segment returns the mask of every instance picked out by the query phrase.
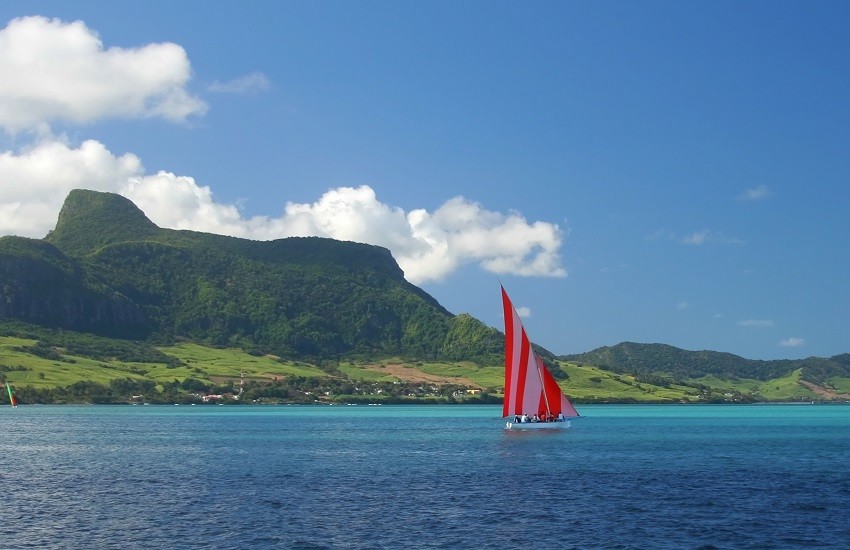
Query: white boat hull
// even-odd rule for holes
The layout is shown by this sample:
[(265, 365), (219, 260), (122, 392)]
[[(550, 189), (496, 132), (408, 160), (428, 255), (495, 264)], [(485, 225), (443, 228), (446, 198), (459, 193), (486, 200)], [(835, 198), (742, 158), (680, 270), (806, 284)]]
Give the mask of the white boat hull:
[(510, 421), (506, 422), (505, 429), (512, 430), (525, 430), (554, 429), (568, 429), (572, 426), (569, 420), (553, 422), (514, 422)]

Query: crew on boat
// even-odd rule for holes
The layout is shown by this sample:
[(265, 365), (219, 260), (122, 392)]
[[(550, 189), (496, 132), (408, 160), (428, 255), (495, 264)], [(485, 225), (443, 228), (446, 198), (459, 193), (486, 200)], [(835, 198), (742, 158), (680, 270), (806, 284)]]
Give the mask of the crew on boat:
[(541, 423), (560, 422), (564, 422), (567, 420), (561, 411), (556, 416), (551, 413), (534, 413), (532, 416), (525, 413), (521, 415), (514, 415), (514, 423)]

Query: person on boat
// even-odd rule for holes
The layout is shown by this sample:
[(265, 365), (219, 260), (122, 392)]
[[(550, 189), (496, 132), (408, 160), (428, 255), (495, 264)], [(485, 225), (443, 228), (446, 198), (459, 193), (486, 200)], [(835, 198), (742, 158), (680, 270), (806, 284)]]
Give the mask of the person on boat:
[(565, 418), (562, 412), (560, 413), (559, 413), (557, 417), (557, 421), (562, 422), (566, 419)]
[(521, 418), (521, 423), (527, 423), (529, 420), (528, 415), (524, 413), (523, 414)]
[(535, 413), (531, 421), (536, 423), (540, 421), (539, 415)]

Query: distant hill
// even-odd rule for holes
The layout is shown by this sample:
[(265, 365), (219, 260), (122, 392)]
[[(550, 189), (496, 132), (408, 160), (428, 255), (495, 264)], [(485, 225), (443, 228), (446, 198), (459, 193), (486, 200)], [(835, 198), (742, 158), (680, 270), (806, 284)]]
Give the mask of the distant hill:
[(617, 373), (626, 373), (657, 381), (665, 379), (671, 382), (678, 382), (710, 376), (725, 379), (745, 378), (759, 380), (769, 380), (783, 377), (799, 369), (803, 379), (822, 386), (831, 376), (850, 377), (850, 353), (827, 358), (812, 357), (799, 360), (756, 360), (746, 359), (733, 354), (713, 351), (689, 351), (663, 344), (645, 344), (624, 342), (613, 346), (601, 347), (586, 353), (560, 356), (562, 361), (590, 364)]
[(160, 342), (187, 340), (213, 345), (234, 347), (282, 356), (327, 358), (353, 354), (394, 355), (423, 358), (497, 360), (500, 355), (501, 335), (469, 316), (454, 316), (429, 295), (407, 281), (388, 249), (370, 245), (319, 238), (289, 238), (262, 242), (190, 231), (157, 228), (131, 201), (115, 194), (75, 189), (69, 194), (58, 217), (57, 227), (42, 240), (10, 237), (0, 238), (0, 317), (55, 328)]

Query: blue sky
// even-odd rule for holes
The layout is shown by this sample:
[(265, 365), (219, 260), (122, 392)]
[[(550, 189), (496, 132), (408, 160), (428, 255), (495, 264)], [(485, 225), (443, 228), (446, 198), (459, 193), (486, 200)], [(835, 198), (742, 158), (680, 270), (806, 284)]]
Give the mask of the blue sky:
[(624, 341), (664, 343), (691, 350), (711, 349), (757, 359), (795, 358), (850, 353), (850, 220), (850, 4), (843, 2), (242, 2), (0, 2), (0, 233), (42, 238), (52, 228), (63, 198), (75, 187), (122, 193), (160, 225), (262, 239), (315, 234), (389, 247), (409, 278), (454, 313), (466, 312), (501, 329), (500, 280), (523, 313), (532, 339), (557, 354), (577, 353)]

